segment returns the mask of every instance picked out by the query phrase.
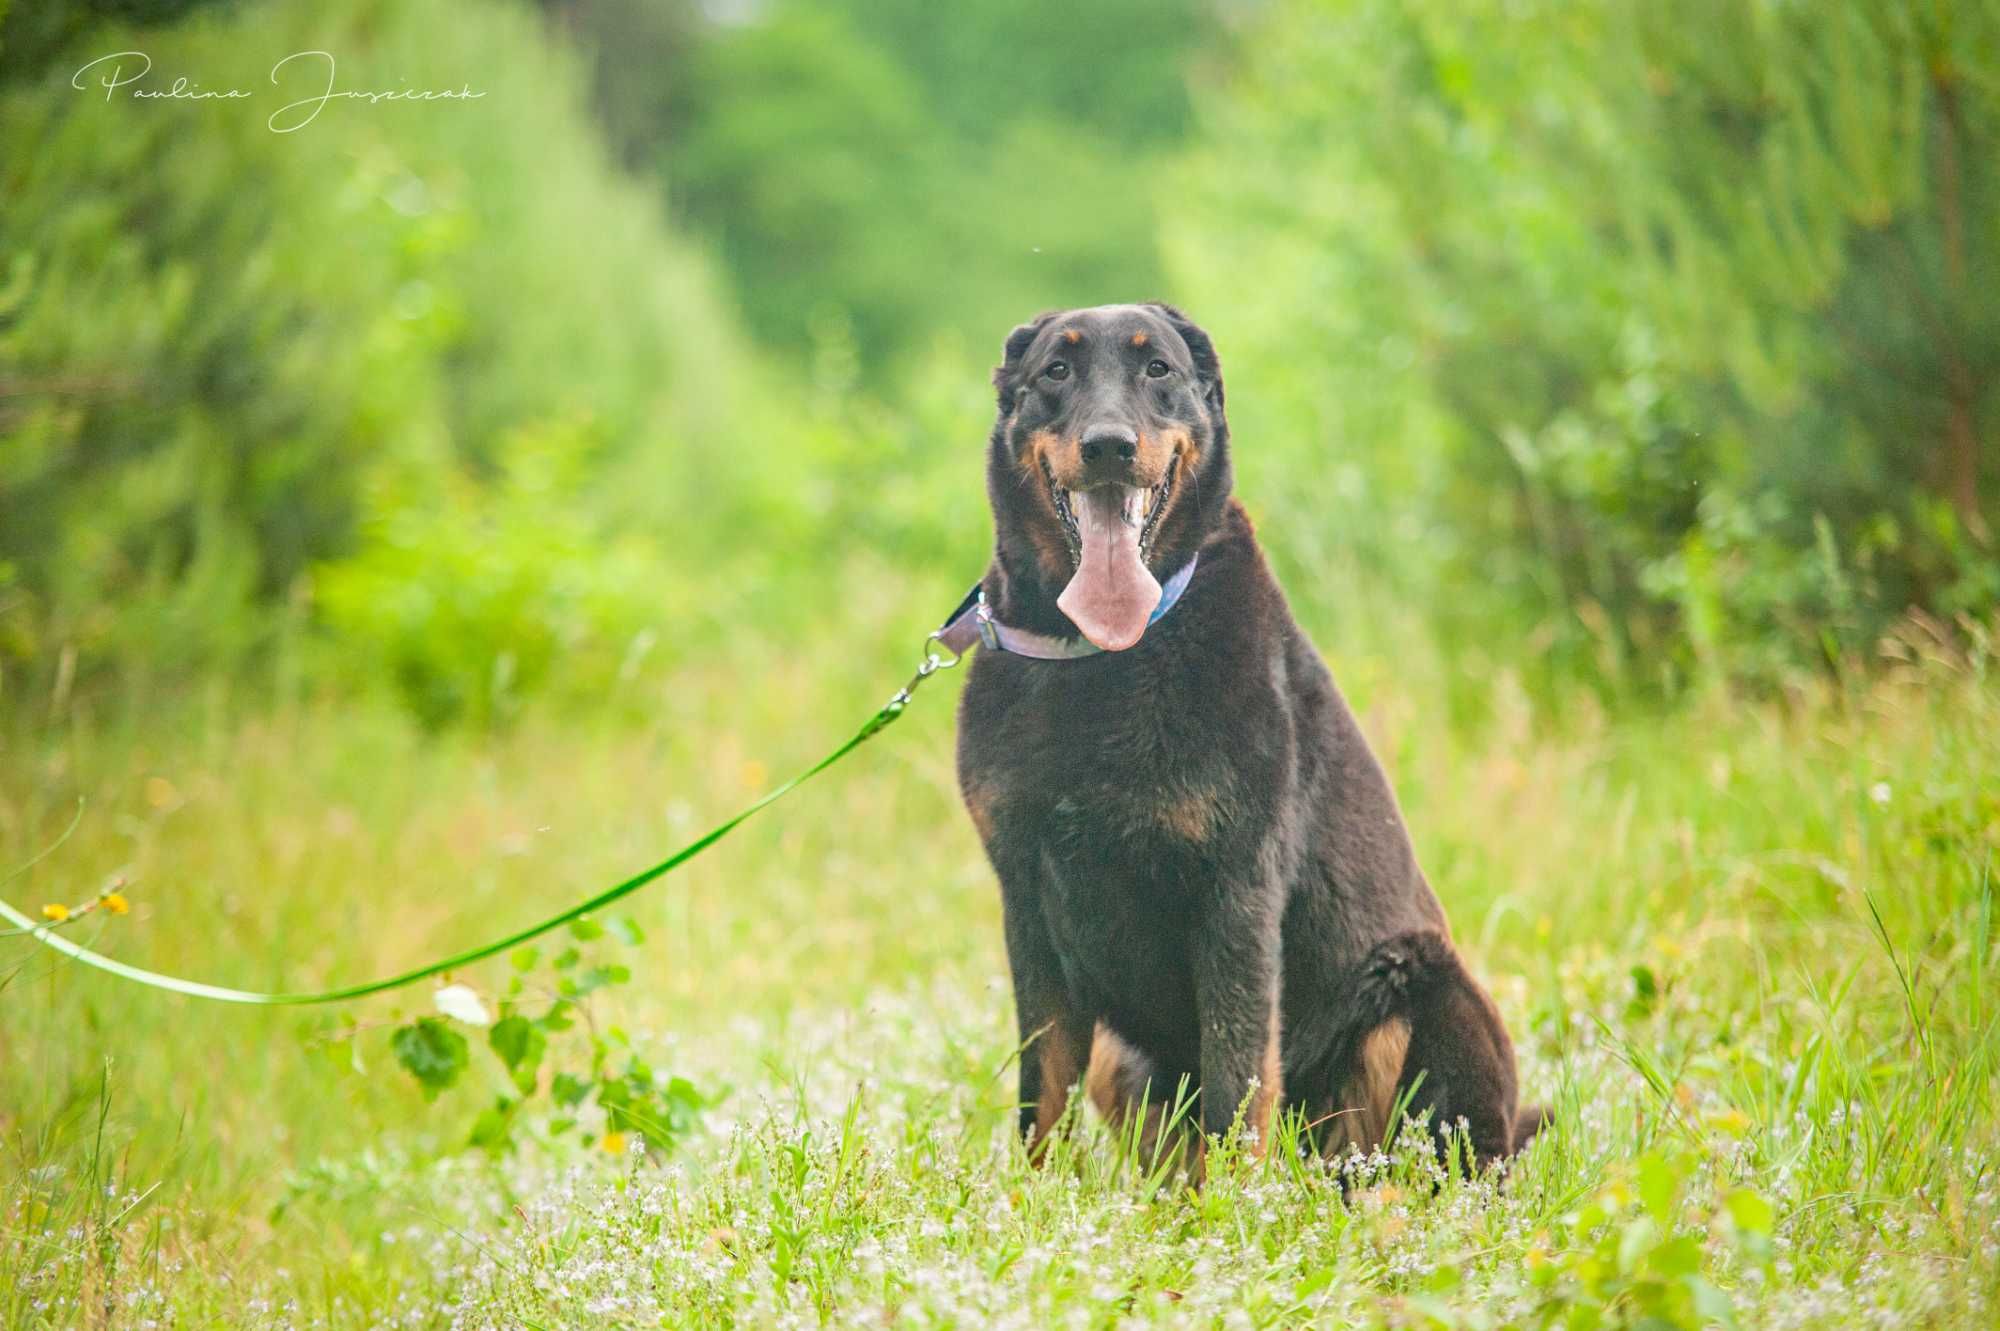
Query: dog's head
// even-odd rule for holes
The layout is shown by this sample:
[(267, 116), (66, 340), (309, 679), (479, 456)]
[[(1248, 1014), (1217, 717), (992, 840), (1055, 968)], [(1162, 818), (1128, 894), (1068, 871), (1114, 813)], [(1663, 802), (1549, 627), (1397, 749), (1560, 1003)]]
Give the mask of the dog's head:
[(1213, 344), (1202, 330), (1170, 305), (1106, 306), (1045, 314), (1011, 332), (995, 377), (999, 406), (989, 454), (989, 491), (995, 514), (998, 557), (1010, 582), (1030, 584), (1095, 645), (1114, 652), (1138, 642), (1161, 595), (1160, 581), (1184, 564), (1219, 518), (1231, 487), (1223, 382)]

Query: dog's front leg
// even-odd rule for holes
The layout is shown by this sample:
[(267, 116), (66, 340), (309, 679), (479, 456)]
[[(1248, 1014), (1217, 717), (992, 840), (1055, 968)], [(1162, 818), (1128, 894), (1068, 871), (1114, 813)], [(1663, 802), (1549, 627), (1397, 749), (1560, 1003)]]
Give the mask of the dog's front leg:
[(1244, 1138), (1260, 1154), (1266, 1143), (1281, 1092), (1279, 1012), (1282, 912), (1272, 891), (1259, 882), (1222, 883), (1194, 940), (1195, 987), (1200, 1029), (1201, 1124), (1205, 1138), (1226, 1136), (1242, 1111)]
[(1094, 1021), (1078, 1012), (1065, 983), (1041, 908), (1039, 879), (1028, 873), (1001, 871), (1005, 931), (1021, 1044), (1019, 1055), (1019, 1126), (1033, 1162), (1039, 1164), (1046, 1152), (1050, 1136), (1062, 1121), (1071, 1090), (1083, 1075), (1090, 1055)]

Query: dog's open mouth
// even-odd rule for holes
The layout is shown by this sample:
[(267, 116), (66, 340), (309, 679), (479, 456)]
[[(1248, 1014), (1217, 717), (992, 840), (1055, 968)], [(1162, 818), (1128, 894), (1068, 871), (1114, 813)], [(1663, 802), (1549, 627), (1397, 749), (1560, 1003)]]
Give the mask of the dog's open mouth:
[[(1139, 550), (1142, 558), (1149, 556), (1154, 535), (1175, 485), (1180, 460), (1177, 455), (1170, 459), (1164, 476), (1159, 484), (1150, 488), (1119, 487), (1127, 497), (1141, 496)], [(1052, 469), (1044, 458), (1042, 468), (1054, 506), (1062, 524), (1073, 563), (1079, 560), (1081, 549), (1081, 540), (1073, 497), (1075, 493), (1062, 487), (1057, 481)]]
[(1161, 587), (1145, 564), (1159, 522), (1167, 508), (1178, 469), (1175, 457), (1159, 484), (1151, 487), (1103, 485), (1079, 492), (1060, 487), (1044, 461), (1044, 474), (1077, 567), (1057, 604), (1088, 640), (1106, 651), (1124, 650), (1139, 640), (1161, 598)]

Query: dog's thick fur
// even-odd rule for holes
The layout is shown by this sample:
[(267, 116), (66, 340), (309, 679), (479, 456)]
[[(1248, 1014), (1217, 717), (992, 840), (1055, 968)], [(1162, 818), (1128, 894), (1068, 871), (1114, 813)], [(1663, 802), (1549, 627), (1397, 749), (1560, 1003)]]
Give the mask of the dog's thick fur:
[(1204, 1135), (1223, 1135), (1243, 1110), (1248, 1132), (1261, 1144), (1280, 1102), (1301, 1109), (1322, 1148), (1379, 1143), (1399, 1094), (1441, 1130), (1464, 1124), (1481, 1163), (1514, 1152), (1541, 1123), (1539, 1111), (1518, 1111), (1513, 1050), (1495, 1008), (1451, 946), (1443, 910), (1419, 867), (1390, 786), (1318, 653), (1296, 625), (1232, 493), (1230, 446), (1219, 361), (1207, 335), (1173, 307), (1141, 304), (1046, 314), (1007, 337), (986, 469), (997, 539), (983, 589), (1000, 622), (1046, 634), (1076, 634), (1056, 600), (1075, 571), (1074, 534), (1057, 499), (1093, 485), (1107, 464), (1091, 439), (1123, 439), (1121, 478), (1160, 497), (1142, 561), (1162, 583), (1198, 551), (1199, 565), (1181, 601), (1127, 649), (1062, 662), (980, 652), (961, 700), (957, 767), (964, 799), (1000, 881), (1020, 1035), (1021, 1128), (1037, 1156), (1080, 1079), (1114, 1123), (1158, 1112), (1182, 1084), (1196, 1092)]

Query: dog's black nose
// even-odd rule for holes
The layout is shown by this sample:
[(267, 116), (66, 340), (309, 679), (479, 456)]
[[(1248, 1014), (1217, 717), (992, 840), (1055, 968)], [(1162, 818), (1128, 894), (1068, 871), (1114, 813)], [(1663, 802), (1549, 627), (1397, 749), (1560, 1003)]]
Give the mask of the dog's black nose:
[(1131, 427), (1101, 424), (1088, 427), (1084, 432), (1081, 444), (1081, 457), (1086, 465), (1113, 458), (1128, 463), (1135, 459), (1137, 450), (1137, 434)]

